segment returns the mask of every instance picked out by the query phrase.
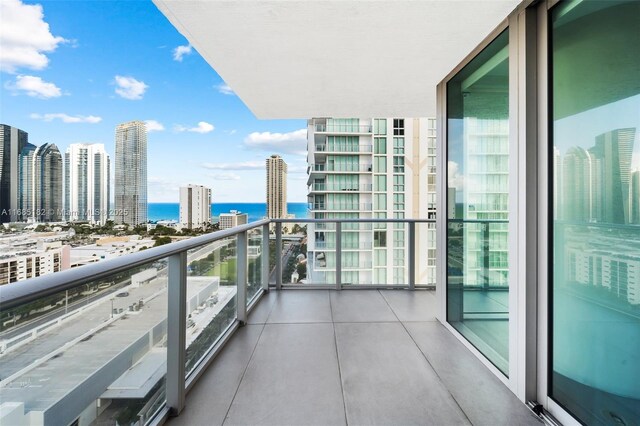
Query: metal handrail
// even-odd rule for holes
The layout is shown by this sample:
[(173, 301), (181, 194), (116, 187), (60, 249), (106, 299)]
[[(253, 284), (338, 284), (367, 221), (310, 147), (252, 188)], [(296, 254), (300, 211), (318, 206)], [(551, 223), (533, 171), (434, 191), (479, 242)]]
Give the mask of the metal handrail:
[(436, 219), (411, 219), (405, 218), (401, 219), (387, 218), (336, 218), (324, 219), (302, 218), (279, 218), (270, 220), (275, 223), (436, 223)]
[(121, 272), (188, 251), (219, 240), (237, 235), (249, 230), (268, 224), (270, 220), (264, 219), (255, 222), (172, 243), (119, 257), (68, 270), (58, 272), (4, 285), (0, 288), (0, 310), (5, 310), (49, 296), (90, 282), (99, 280)]

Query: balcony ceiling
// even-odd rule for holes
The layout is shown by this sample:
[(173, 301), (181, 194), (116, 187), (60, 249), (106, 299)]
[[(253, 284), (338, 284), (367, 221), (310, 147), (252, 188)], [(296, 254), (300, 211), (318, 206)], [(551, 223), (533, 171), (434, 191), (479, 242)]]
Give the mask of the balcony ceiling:
[(227, 83), (258, 118), (264, 119), (317, 117), (322, 116), (345, 117), (435, 116), (435, 86), (486, 36), (514, 9), (521, 0), (329, 1), (285, 1), (153, 0), (157, 7)]

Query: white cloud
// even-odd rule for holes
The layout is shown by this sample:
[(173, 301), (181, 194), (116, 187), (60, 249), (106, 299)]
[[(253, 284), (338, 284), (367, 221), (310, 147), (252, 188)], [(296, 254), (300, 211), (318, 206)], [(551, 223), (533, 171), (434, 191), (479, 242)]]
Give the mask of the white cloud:
[(214, 174), (210, 176), (215, 180), (231, 180), (235, 181), (240, 180), (240, 176), (234, 173), (221, 173), (217, 174)]
[(58, 45), (67, 41), (62, 37), (52, 35), (48, 24), (44, 20), (42, 5), (27, 5), (18, 0), (1, 0), (0, 5), (0, 47), (0, 70), (14, 74), (18, 68), (26, 68), (40, 70), (47, 67), (49, 60), (45, 53), (54, 51)]
[(17, 95), (20, 91), (24, 92), (29, 96), (44, 99), (59, 97), (62, 95), (62, 91), (53, 83), (47, 82), (36, 76), (18, 75), (14, 83), (8, 81), (5, 85), (6, 88), (12, 91)]
[(219, 93), (227, 95), (234, 95), (235, 93), (231, 87), (228, 84), (224, 83), (223, 83), (216, 86), (215, 86)]
[(154, 202), (175, 202), (179, 197), (179, 189), (182, 183), (162, 178), (152, 176), (147, 179), (148, 185), (148, 199)]
[(302, 173), (306, 174), (307, 167), (306, 163), (299, 165), (294, 165), (290, 162), (288, 162), (288, 174), (298, 174)]
[(288, 174), (288, 179), (306, 181), (308, 178), (306, 174)]
[(203, 163), (202, 166), (207, 169), (218, 170), (254, 170), (265, 169), (265, 161), (246, 161), (248, 162), (224, 163)]
[(458, 191), (463, 190), (464, 184), (464, 176), (459, 173), (459, 166), (456, 162), (452, 161), (448, 161), (448, 187), (454, 188)]
[(145, 123), (147, 132), (162, 131), (166, 130), (163, 124), (155, 120), (146, 120)]
[(94, 124), (98, 123), (102, 121), (101, 117), (91, 115), (89, 116), (80, 116), (82, 115), (73, 116), (63, 113), (56, 113), (42, 114), (32, 113), (29, 118), (41, 120), (48, 122), (58, 119), (65, 123), (87, 123)]
[(184, 46), (180, 46), (176, 47), (173, 51), (173, 59), (176, 61), (182, 62), (184, 56), (189, 55), (192, 53), (192, 49), (191, 45), (188, 45)]
[(196, 127), (188, 127), (180, 125), (176, 125), (174, 128), (175, 131), (180, 132), (193, 132), (197, 133), (204, 134), (212, 132), (216, 127), (208, 122), (200, 121)]
[(244, 143), (248, 148), (257, 149), (277, 153), (306, 154), (307, 134), (307, 129), (298, 130), (286, 133), (256, 132), (251, 133), (245, 138)]
[(118, 87), (115, 89), (116, 95), (117, 94), (123, 98), (131, 100), (140, 100), (149, 86), (143, 82), (129, 76), (125, 76), (115, 75), (115, 83)]

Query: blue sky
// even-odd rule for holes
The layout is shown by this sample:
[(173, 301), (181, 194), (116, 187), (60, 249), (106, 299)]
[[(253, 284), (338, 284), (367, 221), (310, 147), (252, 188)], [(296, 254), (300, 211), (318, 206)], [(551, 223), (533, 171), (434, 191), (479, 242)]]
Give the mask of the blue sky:
[(0, 43), (3, 47), (0, 57), (1, 99), (0, 122), (26, 130), (32, 144), (54, 143), (64, 152), (70, 143), (103, 143), (112, 158), (114, 154), (114, 129), (117, 123), (136, 119), (153, 122), (148, 135), (149, 202), (178, 202), (178, 186), (191, 183), (212, 187), (213, 202), (265, 202), (264, 158), (273, 153), (281, 154), (289, 165), (289, 202), (303, 202), (306, 198), (305, 176), (306, 124), (303, 120), (258, 120), (215, 72), (175, 29), (150, 1), (40, 1), (1, 0)]

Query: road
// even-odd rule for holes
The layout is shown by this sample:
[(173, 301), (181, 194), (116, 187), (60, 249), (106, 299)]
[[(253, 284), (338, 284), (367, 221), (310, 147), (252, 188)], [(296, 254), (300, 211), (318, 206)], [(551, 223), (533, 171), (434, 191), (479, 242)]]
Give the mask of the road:
[[(293, 249), (296, 244), (294, 243), (283, 243), (283, 254), (281, 258), (283, 272), (287, 265), (290, 257), (291, 257)], [(270, 274), (270, 278), (269, 283), (276, 283), (276, 268), (274, 267)], [(287, 283), (291, 280), (287, 279), (283, 279), (283, 283)]]

